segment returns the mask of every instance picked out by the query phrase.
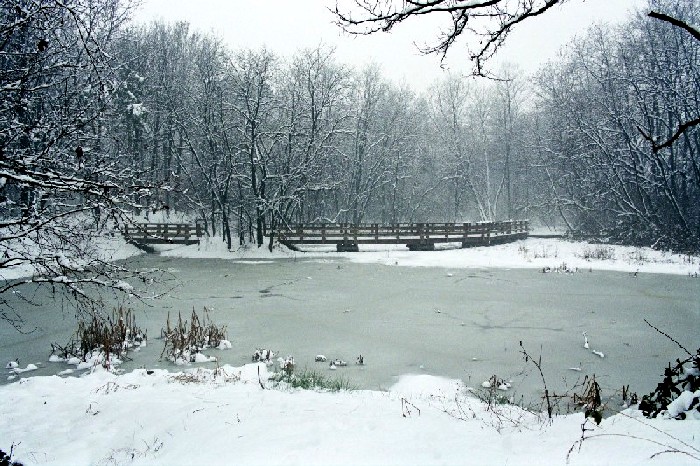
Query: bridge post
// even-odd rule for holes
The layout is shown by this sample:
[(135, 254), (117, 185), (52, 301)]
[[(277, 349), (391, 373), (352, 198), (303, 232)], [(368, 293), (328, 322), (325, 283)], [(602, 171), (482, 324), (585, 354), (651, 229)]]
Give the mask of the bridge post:
[(417, 223), (416, 226), (416, 232), (418, 237), (419, 237), (418, 241), (413, 240), (413, 241), (408, 243), (407, 246), (410, 251), (432, 251), (436, 248), (434, 242), (430, 240), (430, 225), (423, 223)]
[[(337, 252), (359, 252), (359, 248), (357, 242), (357, 228), (354, 228), (352, 232), (350, 230), (350, 224), (346, 222), (344, 223), (340, 223), (340, 232), (344, 238), (336, 243), (336, 248)], [(350, 237), (351, 233), (353, 237), (352, 241)]]
[(468, 247), (468, 236), (470, 229), (470, 223), (466, 222), (462, 224), (462, 248)]
[(480, 245), (488, 245), (490, 241), (490, 234), (491, 222), (484, 222), (480, 224), (480, 225), (481, 236)]

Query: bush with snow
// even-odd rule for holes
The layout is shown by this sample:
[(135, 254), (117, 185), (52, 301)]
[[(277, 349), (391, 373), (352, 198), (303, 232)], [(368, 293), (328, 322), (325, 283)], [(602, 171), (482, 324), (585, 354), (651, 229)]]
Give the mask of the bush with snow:
[(663, 379), (652, 393), (643, 396), (638, 407), (646, 417), (654, 418), (660, 415), (677, 419), (700, 419), (700, 347), (695, 355), (691, 355), (684, 360), (677, 359), (674, 366), (669, 365), (665, 370)]
[(615, 249), (608, 245), (601, 245), (588, 245), (584, 246), (582, 251), (580, 257), (588, 261), (593, 260), (615, 260)]
[(252, 362), (263, 362), (268, 365), (272, 365), (274, 356), (276, 356), (276, 352), (269, 349), (259, 348), (253, 353), (252, 358), (251, 357)]
[(218, 343), (217, 349), (221, 350), (225, 350), (233, 348), (232, 347), (231, 341), (223, 339)]
[(23, 466), (22, 463), (13, 460), (12, 457), (12, 448), (9, 455), (2, 450), (0, 448), (0, 466)]

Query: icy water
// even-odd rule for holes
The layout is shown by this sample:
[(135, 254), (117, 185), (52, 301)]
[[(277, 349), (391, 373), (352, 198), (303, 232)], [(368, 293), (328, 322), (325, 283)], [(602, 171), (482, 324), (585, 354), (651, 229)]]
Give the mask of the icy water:
[[(573, 274), (544, 274), (537, 270), (415, 268), (347, 263), (344, 259), (244, 261), (172, 258), (147, 255), (130, 260), (131, 267), (156, 267), (169, 271), (173, 279), (163, 287), (172, 291), (149, 307), (137, 302), (129, 304), (137, 311), (137, 325), (148, 330), (149, 343), (122, 367), (176, 367), (159, 359), (163, 344), (157, 338), (169, 312), (172, 318), (180, 312), (188, 318), (193, 308), (200, 312), (205, 305), (216, 323), (226, 324), (233, 348), (227, 351), (209, 350), (221, 363), (246, 364), (256, 348), (271, 348), (283, 356), (294, 355), (298, 368), (307, 368), (346, 378), (357, 388), (388, 389), (402, 373), (423, 373), (463, 379), (470, 386), (478, 387), (492, 375), (514, 382), (510, 394), (537, 401), (543, 385), (532, 364), (524, 363), (519, 342), (535, 357), (541, 356), (542, 366), (550, 391), (563, 392), (585, 375), (594, 375), (603, 388), (611, 392), (627, 384), (640, 395), (653, 390), (668, 362), (684, 355), (676, 345), (644, 324), (645, 318), (694, 351), (697, 346), (697, 330), (700, 323), (700, 280), (683, 276), (620, 273), (596, 271)], [(39, 329), (25, 336), (0, 323), (0, 365), (18, 357), (21, 365), (40, 362), (40, 369), (25, 375), (46, 375), (65, 369), (67, 365), (48, 362), (51, 341), (65, 342), (76, 327), (71, 313), (48, 301), (42, 306), (24, 308), (28, 329), (36, 325)], [(330, 371), (327, 364), (313, 362), (317, 353), (347, 361), (349, 366)], [(587, 331), (591, 349), (605, 353), (604, 359), (583, 348), (582, 332)], [(364, 356), (364, 366), (353, 364), (360, 353)]]

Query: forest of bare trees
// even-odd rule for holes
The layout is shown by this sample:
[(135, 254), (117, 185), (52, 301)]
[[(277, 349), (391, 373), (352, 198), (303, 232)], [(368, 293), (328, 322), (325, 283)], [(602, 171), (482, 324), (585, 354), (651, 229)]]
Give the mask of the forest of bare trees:
[[(463, 221), (523, 217), (587, 235), (602, 235), (622, 242), (696, 250), (700, 231), (698, 132), (692, 127), (668, 147), (655, 151), (645, 135), (669, 138), (682, 122), (697, 116), (699, 94), (698, 41), (685, 31), (639, 14), (620, 27), (598, 26), (568, 46), (530, 81), (514, 67), (498, 69), (499, 81), (449, 75), (422, 93), (386, 80), (377, 64), (352, 70), (329, 47), (298, 51), (293, 57), (279, 57), (269, 50), (231, 50), (216, 38), (190, 30), (187, 24), (153, 24), (130, 28), (112, 45), (120, 63), (119, 124), (111, 128), (121, 156), (132, 157), (140, 179), (173, 189), (148, 194), (143, 210), (164, 208), (195, 213), (211, 234), (221, 235), (230, 245), (248, 240), (260, 244), (278, 229), (296, 222), (338, 222)], [(668, 1), (653, 5), (689, 23), (697, 22), (697, 13), (686, 2)]]
[[(217, 37), (194, 30), (186, 23), (134, 25), (126, 21), (133, 5), (121, 0), (3, 0), (0, 29), (0, 242), (5, 250), (0, 269), (31, 261), (72, 286), (73, 293), (82, 293), (79, 274), (86, 265), (72, 266), (50, 245), (58, 240), (68, 257), (84, 255), (73, 232), (89, 233), (108, 223), (117, 229), (136, 215), (184, 212), (231, 248), (246, 242), (271, 245), (276, 232), (296, 222), (456, 222), (518, 218), (625, 243), (697, 251), (700, 244), (700, 138), (697, 124), (700, 101), (700, 42), (689, 29), (653, 18), (641, 11), (620, 26), (596, 26), (564, 48), (558, 58), (544, 65), (533, 79), (509, 65), (495, 71), (496, 80), (448, 74), (423, 92), (386, 80), (379, 64), (352, 69), (329, 47), (300, 50), (292, 56), (279, 56), (270, 50), (236, 50)], [(683, 0), (653, 0), (648, 7), (688, 25), (700, 23), (700, 12)], [(101, 274), (91, 277), (92, 285), (114, 287), (104, 263)]]

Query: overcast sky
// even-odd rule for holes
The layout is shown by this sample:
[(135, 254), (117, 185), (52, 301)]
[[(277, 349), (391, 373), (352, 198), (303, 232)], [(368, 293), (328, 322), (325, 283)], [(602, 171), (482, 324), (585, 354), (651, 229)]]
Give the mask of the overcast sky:
[[(326, 9), (336, 4), (334, 0), (143, 0), (143, 4), (135, 19), (141, 23), (159, 19), (167, 21), (186, 20), (197, 30), (213, 33), (223, 38), (233, 49), (266, 47), (281, 56), (291, 56), (298, 50), (323, 44), (335, 47), (338, 61), (360, 67), (367, 62), (375, 62), (381, 65), (385, 76), (397, 82), (405, 81), (417, 90), (423, 90), (442, 73), (439, 57), (420, 55), (414, 43), (423, 44), (432, 40), (439, 30), (435, 23), (421, 18), (399, 25), (389, 33), (377, 33), (371, 36), (349, 36), (333, 24), (333, 15)], [(582, 34), (591, 24), (599, 22), (621, 22), (633, 9), (645, 6), (647, 0), (571, 0), (539, 17), (529, 19), (519, 26), (509, 38), (504, 49), (497, 56), (498, 62), (515, 62), (527, 73), (532, 72), (549, 59), (554, 57), (559, 49), (576, 35)], [(470, 69), (465, 60), (466, 55), (456, 48), (448, 57), (446, 65), (455, 72), (464, 72)], [(353, 3), (353, 0), (340, 0), (340, 5)]]

